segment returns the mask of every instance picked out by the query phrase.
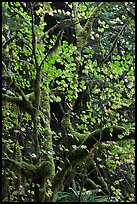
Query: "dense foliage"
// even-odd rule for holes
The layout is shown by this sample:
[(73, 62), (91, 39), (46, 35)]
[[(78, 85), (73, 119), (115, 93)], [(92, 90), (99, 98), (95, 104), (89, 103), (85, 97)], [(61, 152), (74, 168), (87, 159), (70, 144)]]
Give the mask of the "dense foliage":
[(135, 155), (134, 151), (135, 123), (135, 27), (135, 2), (2, 2), (2, 9), (2, 184), (2, 202), (46, 202), (50, 201), (61, 202), (135, 202)]

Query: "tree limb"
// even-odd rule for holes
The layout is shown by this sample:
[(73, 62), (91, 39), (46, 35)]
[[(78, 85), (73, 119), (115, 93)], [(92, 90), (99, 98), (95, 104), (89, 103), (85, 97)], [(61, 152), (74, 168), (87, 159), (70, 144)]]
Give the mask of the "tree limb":
[(46, 55), (43, 59), (39, 67), (40, 70), (42, 66), (43, 65), (45, 60), (46, 60), (47, 57), (52, 57), (53, 54), (56, 53), (58, 49), (61, 45), (61, 41), (63, 36), (64, 30), (62, 30), (58, 33), (56, 41), (52, 48), (48, 50), (47, 54)]
[(24, 101), (20, 96), (18, 97), (14, 96), (10, 96), (6, 94), (3, 94), (2, 96), (2, 100), (6, 102), (9, 102), (13, 104), (18, 105), (23, 112), (28, 112), (26, 113), (30, 114), (33, 118), (34, 108), (30, 102), (31, 101)]
[(99, 65), (99, 67), (103, 65), (108, 59), (111, 55), (114, 50), (116, 45), (118, 41), (122, 35), (124, 31), (127, 24), (126, 23), (116, 37), (109, 52), (104, 58), (103, 60)]
[(34, 139), (35, 145), (34, 143), (35, 147), (35, 153), (38, 157), (40, 145), (39, 144), (38, 134), (37, 121), (38, 112), (40, 103), (41, 90), (40, 90), (41, 74), (41, 70), (38, 64), (38, 61), (36, 51), (36, 35), (34, 25), (34, 20), (33, 5), (31, 1), (30, 4), (31, 11), (32, 27), (32, 42), (33, 54), (35, 62), (36, 76), (34, 84), (34, 96), (35, 94), (34, 108), (35, 108), (33, 120), (34, 126)]

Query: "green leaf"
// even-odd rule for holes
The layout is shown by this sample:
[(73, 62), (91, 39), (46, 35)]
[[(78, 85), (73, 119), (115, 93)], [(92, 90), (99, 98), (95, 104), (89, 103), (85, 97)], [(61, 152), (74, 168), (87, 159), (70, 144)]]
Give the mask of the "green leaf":
[(62, 91), (66, 90), (65, 89), (64, 87), (59, 86), (58, 85), (57, 90)]
[(130, 70), (127, 74), (129, 76), (135, 76), (135, 75), (134, 71)]
[(20, 2), (16, 2), (16, 4), (15, 2), (16, 6), (21, 6)]
[(102, 28), (98, 27), (98, 31), (101, 33), (105, 32), (104, 31), (104, 28)]
[(111, 186), (111, 190), (114, 191), (116, 190), (114, 186)]
[(73, 90), (69, 90), (68, 93), (69, 95), (73, 95), (74, 93), (74, 91)]
[(56, 98), (56, 102), (60, 102), (61, 100), (61, 99), (58, 95)]
[(94, 118), (92, 118), (91, 121), (95, 123), (96, 123), (96, 119)]
[(98, 61), (94, 61), (93, 64), (95, 67), (96, 67), (98, 63), (96, 62)]
[(91, 50), (91, 54), (94, 54), (95, 52), (92, 48)]
[(120, 54), (119, 56), (118, 54), (116, 57), (117, 60), (120, 60), (121, 58)]
[(112, 134), (113, 132), (113, 128), (109, 128), (109, 130)]
[(123, 135), (118, 135), (118, 138), (121, 139), (125, 136)]

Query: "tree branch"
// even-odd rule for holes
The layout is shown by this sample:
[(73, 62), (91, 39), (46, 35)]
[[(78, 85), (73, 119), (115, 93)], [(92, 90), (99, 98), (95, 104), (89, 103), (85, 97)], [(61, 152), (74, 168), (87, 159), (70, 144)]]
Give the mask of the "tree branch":
[(101, 2), (93, 11), (92, 15), (88, 18), (86, 23), (83, 29), (79, 22), (77, 11), (77, 4), (79, 3), (75, 2), (73, 3), (74, 19), (74, 26), (77, 38), (77, 45), (79, 53), (80, 53), (80, 51), (87, 42), (88, 39), (90, 35), (92, 29), (92, 25), (98, 12), (100, 11), (101, 7), (104, 3), (105, 2)]
[(6, 94), (3, 94), (2, 96), (2, 100), (6, 102), (9, 102), (13, 104), (18, 105), (23, 112), (28, 112), (26, 113), (30, 114), (33, 118), (34, 108), (30, 102), (31, 101), (26, 101), (28, 100), (24, 101), (20, 96), (18, 97), (14, 96), (10, 96)]
[(103, 60), (99, 65), (99, 67), (103, 65), (108, 59), (111, 55), (114, 50), (117, 43), (124, 31), (127, 24), (126, 23), (116, 37), (111, 48), (109, 52), (106, 56), (106, 58), (105, 56)]
[(30, 1), (31, 8), (31, 12), (32, 26), (32, 43), (33, 53), (35, 61), (35, 65), (37, 71), (38, 69), (38, 61), (36, 53), (36, 37), (34, 25), (34, 20), (33, 7), (32, 3)]
[(7, 46), (15, 39), (16, 35), (11, 38), (1, 46), (3, 47), (1, 48), (6, 49)]
[[(82, 161), (88, 156), (89, 152), (91, 152), (94, 147), (98, 142), (115, 141), (121, 140), (118, 136), (124, 133), (125, 132), (125, 128), (124, 127), (116, 126), (109, 126), (111, 127), (107, 127), (103, 128), (102, 132), (98, 129), (94, 131), (89, 135), (86, 138), (86, 134), (84, 141), (74, 150), (68, 155), (68, 158), (71, 163), (76, 162)], [(135, 133), (133, 130), (129, 135), (126, 135), (121, 139), (124, 140), (135, 138)], [(110, 130), (113, 130), (112, 135)]]
[(39, 147), (40, 149), (38, 136), (37, 119), (38, 113), (40, 102), (41, 90), (40, 90), (41, 74), (41, 70), (38, 64), (38, 61), (36, 51), (36, 35), (34, 25), (34, 20), (33, 5), (31, 1), (30, 3), (31, 12), (32, 26), (32, 42), (33, 54), (35, 62), (36, 76), (36, 78), (34, 84), (34, 96), (35, 94), (34, 108), (35, 108), (33, 120), (34, 126), (34, 139), (35, 153), (38, 157), (39, 153)]
[[(76, 144), (79, 145), (76, 149), (72, 151), (69, 157), (69, 159), (71, 162), (75, 161), (78, 156), (82, 158), (83, 160), (84, 155), (87, 156), (88, 154), (92, 149), (96, 143), (100, 142), (113, 141), (117, 141), (121, 139), (118, 137), (118, 136), (122, 134), (126, 131), (124, 127), (118, 126), (112, 126), (104, 127), (102, 130), (98, 129), (97, 129), (91, 133), (83, 134), (80, 133), (74, 130), (74, 129), (72, 126), (70, 119), (70, 115), (68, 114), (67, 114), (63, 117), (62, 122), (62, 124), (67, 131), (68, 138), (71, 133), (71, 140), (68, 141), (70, 141), (69, 146), (72, 144)], [(123, 140), (125, 140), (135, 138), (135, 134), (134, 130), (131, 130), (129, 135), (125, 135), (122, 139)]]
[(64, 30), (62, 30), (58, 33), (56, 41), (52, 48), (48, 50), (47, 54), (46, 55), (43, 59), (39, 67), (40, 70), (42, 66), (43, 65), (45, 60), (46, 60), (47, 57), (52, 57), (53, 54), (56, 53), (58, 49), (61, 45), (61, 41), (63, 36)]

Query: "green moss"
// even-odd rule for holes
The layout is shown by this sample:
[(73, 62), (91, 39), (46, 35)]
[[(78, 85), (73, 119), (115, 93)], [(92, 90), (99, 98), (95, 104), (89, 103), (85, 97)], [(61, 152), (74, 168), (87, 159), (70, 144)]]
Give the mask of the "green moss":
[(19, 145), (18, 140), (16, 145), (15, 149), (16, 147), (15, 156), (15, 160), (19, 161), (20, 163), (22, 160), (22, 153), (19, 147)]
[(45, 161), (46, 163), (47, 161), (46, 166), (44, 163), (42, 164), (46, 167), (47, 164), (48, 168), (52, 168), (50, 170), (52, 175), (56, 174), (55, 173), (55, 167), (53, 155), (54, 153), (53, 149), (52, 134), (50, 126), (50, 118), (51, 120), (50, 113), (50, 106), (49, 93), (46, 91), (44, 91), (43, 94), (42, 102), (42, 106), (45, 108), (42, 110), (45, 123), (44, 124), (44, 129), (43, 133), (45, 140), (43, 142), (43, 146), (46, 153), (42, 155), (42, 158), (41, 159)]
[(14, 166), (17, 171), (20, 170), (22, 171), (20, 172), (28, 178), (31, 178), (35, 173), (36, 172), (36, 168), (33, 164), (29, 164), (25, 162), (21, 161), (23, 162), (19, 162), (12, 159), (10, 159), (10, 161), (13, 165), (14, 163)]
[(54, 169), (54, 165), (53, 165), (52, 161), (44, 161), (43, 163), (42, 161), (42, 165), (41, 163), (37, 168), (36, 173), (37, 175), (41, 175), (42, 177), (43, 182), (45, 182), (45, 179), (54, 177), (55, 173)]
[(87, 178), (86, 182), (92, 187), (90, 188), (97, 189), (99, 187), (97, 186), (99, 185), (95, 184), (95, 182), (88, 178)]
[(70, 162), (66, 162), (64, 165), (64, 166), (61, 171), (58, 172), (55, 176), (53, 180), (52, 190), (53, 192), (53, 198), (55, 196), (58, 191), (62, 191), (64, 189), (63, 182), (65, 177), (69, 171), (71, 171), (72, 166)]
[(24, 162), (21, 162), (21, 171), (25, 176), (29, 178), (33, 176), (36, 170), (36, 168), (33, 164), (29, 164)]
[(77, 47), (81, 49), (82, 49), (87, 42), (87, 41), (90, 36), (90, 35), (92, 28), (92, 24), (93, 20), (91, 21), (92, 20), (88, 20), (84, 28), (82, 28), (80, 24), (76, 24), (75, 26), (75, 30), (77, 38)]
[(77, 163), (81, 164), (79, 163), (83, 162), (84, 158), (85, 160), (87, 156), (88, 156), (89, 152), (86, 148), (87, 147), (83, 148), (80, 146), (75, 150), (71, 152), (71, 155), (70, 153), (68, 160), (69, 158), (70, 163), (72, 163), (76, 161), (77, 161)]
[(61, 122), (63, 126), (64, 126), (67, 131), (67, 133), (72, 135), (73, 137), (74, 142), (77, 143), (79, 140), (79, 144), (82, 140), (83, 142), (83, 139), (88, 135), (86, 134), (82, 134), (74, 130), (74, 128), (72, 126), (70, 119), (70, 115), (69, 114), (65, 114)]
[(40, 202), (44, 202), (45, 200), (46, 189), (45, 186), (39, 189), (39, 198)]

